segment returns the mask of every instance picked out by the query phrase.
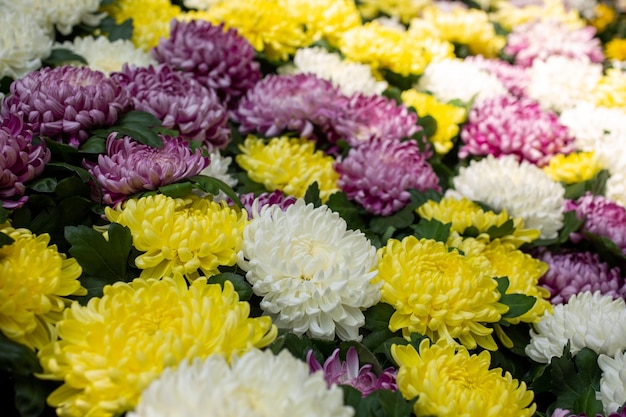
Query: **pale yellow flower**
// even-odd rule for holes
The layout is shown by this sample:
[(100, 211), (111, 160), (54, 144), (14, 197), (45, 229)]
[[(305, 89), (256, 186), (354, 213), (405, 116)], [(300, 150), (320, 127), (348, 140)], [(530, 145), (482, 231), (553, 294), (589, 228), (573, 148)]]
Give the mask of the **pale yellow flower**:
[(555, 181), (563, 182), (567, 184), (572, 184), (589, 180), (595, 177), (603, 168), (601, 163), (596, 156), (594, 152), (578, 152), (566, 155), (562, 154), (557, 154), (551, 158), (548, 165), (543, 168), (546, 173)]
[(360, 0), (358, 7), (363, 17), (367, 20), (371, 20), (382, 14), (385, 15), (398, 17), (402, 23), (407, 23), (413, 18), (417, 17), (424, 8), (432, 3), (432, 0)]
[(609, 69), (596, 85), (594, 93), (595, 97), (595, 104), (598, 106), (602, 106), (612, 108), (617, 108), (626, 111), (626, 74), (619, 69)]
[(566, 10), (564, 3), (560, 0), (543, 0), (542, 4), (530, 4), (523, 7), (517, 7), (508, 0), (499, 0), (495, 2), (495, 12), (490, 14), (490, 19), (499, 24), (506, 30), (511, 31), (513, 28), (522, 24), (537, 20), (555, 21), (565, 23), (569, 29), (580, 29), (587, 25), (575, 9)]

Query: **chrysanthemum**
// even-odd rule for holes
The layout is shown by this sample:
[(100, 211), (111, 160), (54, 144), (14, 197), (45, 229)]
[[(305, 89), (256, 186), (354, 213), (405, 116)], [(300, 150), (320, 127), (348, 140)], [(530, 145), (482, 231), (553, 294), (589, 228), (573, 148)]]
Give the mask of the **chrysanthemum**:
[(588, 193), (575, 200), (568, 200), (565, 205), (565, 210), (575, 210), (578, 218), (585, 219), (580, 231), (570, 234), (570, 239), (575, 242), (579, 242), (585, 238), (583, 231), (592, 233), (596, 235), (610, 239), (622, 252), (626, 254), (626, 208), (612, 201), (601, 195), (595, 195)]
[(526, 354), (535, 361), (541, 363), (549, 363), (552, 357), (561, 357), (566, 344), (570, 343), (570, 352), (574, 355), (585, 346), (599, 354), (603, 353), (612, 356), (626, 345), (626, 304), (623, 298), (614, 299), (611, 295), (602, 295), (600, 291), (579, 293), (571, 296), (567, 304), (561, 304), (554, 306), (552, 313), (547, 312), (530, 332), (531, 337), (530, 342), (525, 349)]
[(339, 175), (333, 167), (334, 158), (315, 148), (315, 142), (304, 138), (294, 138), (285, 136), (273, 138), (267, 143), (263, 140), (250, 135), (240, 147), (241, 153), (236, 156), (236, 161), (247, 173), (252, 180), (263, 184), (269, 192), (278, 189), (286, 194), (299, 198), (304, 197), (307, 189), (312, 183), (317, 182), (320, 192), (320, 196), (323, 202), (327, 200), (329, 196), (338, 190), (337, 182)]
[(416, 189), (420, 191), (432, 190), (441, 191), (438, 177), (426, 159), (426, 154), (420, 151), (418, 144), (412, 140), (402, 142), (396, 139), (381, 139), (368, 142), (351, 149), (346, 157), (339, 159), (335, 165), (335, 169), (339, 175), (337, 184), (340, 189), (345, 192), (348, 198), (356, 201), (372, 214), (385, 216), (390, 215), (406, 206), (411, 200), (409, 189)]
[(578, 29), (568, 28), (564, 23), (555, 21), (543, 21), (539, 20), (516, 26), (508, 36), (504, 52), (514, 58), (515, 64), (524, 67), (530, 67), (535, 60), (544, 60), (551, 56), (561, 56), (579, 61), (603, 62), (604, 56), (599, 38), (595, 37), (596, 33), (594, 27), (588, 26)]
[(284, 211), (290, 206), (294, 204), (297, 200), (295, 197), (285, 195), (281, 190), (274, 190), (272, 193), (264, 192), (258, 195), (258, 196), (253, 193), (247, 193), (240, 196), (240, 199), (242, 204), (248, 213), (248, 219), (251, 220), (255, 211), (261, 211), (262, 207), (277, 205)]
[(599, 80), (593, 92), (595, 98), (595, 102), (598, 106), (602, 106), (612, 108), (618, 108), (626, 112), (626, 75), (619, 69), (612, 68), (607, 70), (606, 74)]
[(2, 119), (8, 118), (10, 114), (22, 114), (25, 121), (32, 126), (33, 132), (76, 147), (87, 139), (92, 129), (113, 125), (121, 114), (128, 109), (130, 102), (129, 93), (115, 81), (107, 77), (104, 73), (85, 67), (60, 66), (55, 68), (43, 68), (13, 82), (10, 87), (10, 94), (4, 98), (0, 107), (0, 115)]
[(626, 298), (626, 281), (618, 267), (612, 267), (600, 259), (598, 254), (586, 251), (579, 252), (570, 250), (556, 253), (546, 250), (541, 250), (537, 253), (537, 257), (549, 265), (549, 269), (541, 278), (540, 283), (551, 292), (551, 303), (556, 304), (567, 303), (572, 295), (588, 291), (593, 292), (598, 291), (604, 295), (610, 295), (615, 298), (622, 297)]
[(608, 356), (603, 354), (598, 357), (598, 364), (602, 372), (602, 376), (600, 380), (600, 393), (599, 397), (603, 404), (605, 414), (616, 413), (626, 402), (626, 351), (622, 348), (612, 356)]
[[(582, 413), (578, 414), (573, 413), (569, 410), (566, 409), (556, 408), (550, 417), (588, 417), (586, 413)], [(596, 414), (596, 417), (626, 417), (626, 407), (620, 412), (615, 412), (604, 415), (602, 414)]]
[(246, 279), (252, 284), (254, 293), (263, 298), (260, 305), (266, 315), (270, 316), (279, 328), (286, 328), (299, 335), (304, 334), (315, 338), (326, 339), (359, 340), (359, 329), (366, 322), (362, 310), (376, 304), (380, 298), (380, 284), (371, 283), (377, 274), (376, 267), (376, 250), (362, 232), (349, 230), (345, 221), (326, 206), (315, 207), (311, 204), (306, 205), (301, 198), (295, 203), (283, 211), (281, 207), (274, 205), (262, 208), (244, 230), (244, 243), (239, 255), (238, 265), (246, 272)]
[[(106, 36), (99, 36), (95, 38), (91, 36), (75, 38), (56, 45), (61, 48), (68, 49), (84, 58), (87, 62), (89, 67), (94, 70), (109, 74), (116, 71), (121, 71), (124, 64), (140, 67), (146, 67), (157, 63), (149, 53), (135, 47), (131, 41), (124, 39), (118, 39), (114, 41), (110, 41)], [(76, 62), (71, 64), (77, 66), (81, 66), (85, 64)]]
[(486, 59), (479, 55), (475, 56), (469, 56), (464, 61), (471, 63), (480, 69), (488, 72), (496, 77), (512, 95), (519, 97), (525, 96), (528, 83), (529, 83), (529, 76), (525, 68), (520, 67), (499, 59)]
[(117, 138), (115, 132), (107, 137), (106, 148), (106, 154), (100, 154), (96, 163), (83, 163), (96, 180), (92, 190), (92, 198), (96, 201), (101, 201), (108, 205), (114, 206), (136, 192), (147, 190), (155, 190), (162, 186), (199, 174), (210, 162), (209, 158), (203, 156), (201, 149), (191, 150), (187, 141), (181, 137), (159, 136), (163, 143), (162, 148), (154, 148), (136, 141), (128, 136)]
[(454, 145), (454, 138), (459, 134), (459, 125), (466, 120), (466, 110), (461, 107), (440, 102), (432, 95), (420, 92), (414, 89), (410, 89), (402, 92), (401, 98), (407, 107), (414, 107), (420, 117), (429, 116), (434, 118), (437, 125), (435, 133), (431, 136), (427, 138), (438, 154), (446, 154), (451, 150)]
[(577, 11), (566, 7), (564, 1), (560, 0), (542, 0), (524, 3), (518, 6), (515, 2), (506, 0), (501, 0), (494, 2), (495, 11), (489, 15), (491, 20), (499, 24), (506, 30), (510, 31), (517, 26), (536, 20), (555, 21), (565, 23), (569, 28), (576, 29), (584, 27), (586, 23)]
[(500, 295), (497, 289), (496, 281), (488, 274), (455, 250), (450, 250), (444, 243), (426, 239), (419, 240), (413, 236), (408, 236), (402, 240), (390, 239), (385, 247), (378, 250), (379, 264), (379, 275), (376, 282), (383, 281), (381, 301), (393, 306), (395, 311), (390, 320), (389, 327), (391, 331), (401, 330), (404, 337), (409, 339), (412, 332), (427, 336), (436, 341), (441, 339), (452, 344), (461, 344), (472, 350), (478, 346), (492, 350), (497, 349), (489, 324), (498, 322), (506, 311), (507, 307), (499, 303)]
[(219, 99), (215, 91), (203, 86), (188, 75), (178, 71), (164, 63), (155, 67), (151, 66), (143, 68), (125, 65), (121, 71), (110, 75), (114, 79), (128, 91), (134, 109), (151, 113), (161, 121), (164, 127), (176, 129), (186, 138), (203, 142), (209, 149), (225, 147), (230, 140), (230, 130), (227, 125), (228, 119), (228, 111)]
[[(219, 150), (214, 150), (209, 154), (210, 164), (201, 171), (199, 175), (203, 175), (218, 179), (230, 187), (235, 187), (239, 181), (228, 172), (232, 162), (232, 157), (224, 157)], [(217, 195), (213, 195), (213, 199), (216, 201), (226, 200), (228, 198), (224, 192), (220, 190)], [(197, 189), (193, 191), (200, 195), (204, 194)]]
[(320, 47), (310, 47), (301, 49), (297, 51), (293, 59), (293, 65), (286, 65), (279, 68), (279, 73), (288, 74), (307, 73), (311, 73), (320, 78), (328, 80), (338, 87), (343, 94), (348, 96), (357, 93), (361, 93), (365, 95), (379, 95), (387, 88), (388, 84), (386, 81), (378, 81), (373, 75), (370, 67), (363, 64), (342, 60), (339, 54), (329, 52), (325, 49)]
[(208, 412), (213, 417), (253, 416), (258, 417), (290, 417), (294, 416), (311, 417), (352, 417), (355, 411), (343, 403), (343, 391), (337, 386), (327, 387), (321, 374), (309, 374), (305, 364), (285, 350), (275, 355), (269, 350), (263, 351), (254, 349), (238, 357), (233, 357), (230, 365), (225, 359), (218, 355), (211, 355), (203, 361), (196, 357), (193, 361), (181, 363), (176, 369), (168, 368), (143, 392), (141, 400), (133, 412), (128, 413), (128, 417), (170, 417), (176, 415), (191, 417), (204, 416)]
[(152, 49), (152, 54), (160, 63), (165, 63), (178, 70), (192, 74), (194, 78), (202, 84), (217, 92), (221, 101), (235, 105), (239, 98), (261, 78), (259, 63), (255, 61), (255, 53), (251, 45), (233, 29), (225, 30), (223, 25), (214, 25), (208, 22), (194, 20), (186, 22), (172, 20), (169, 39), (161, 39), (158, 45)]
[[(615, 153), (616, 149), (611, 146), (610, 149), (605, 149), (612, 138), (620, 138), (626, 137), (626, 111), (619, 108), (613, 108), (598, 106), (588, 101), (583, 101), (570, 108), (566, 109), (560, 114), (559, 121), (566, 126), (570, 132), (575, 138), (575, 144), (577, 148), (585, 151), (594, 151), (602, 162), (605, 162), (604, 154), (608, 156)], [(616, 142), (622, 143), (621, 138)]]
[(396, 371), (393, 367), (387, 368), (378, 376), (372, 371), (372, 364), (367, 364), (360, 366), (358, 354), (355, 347), (351, 346), (346, 353), (345, 361), (341, 361), (339, 354), (341, 349), (336, 348), (326, 360), (322, 366), (313, 355), (312, 349), (307, 354), (306, 359), (312, 373), (322, 371), (325, 380), (328, 386), (339, 385), (348, 385), (360, 391), (364, 398), (376, 390), (381, 389), (396, 391), (397, 387), (395, 380)]
[(24, 124), (21, 118), (16, 115), (10, 114), (7, 119), (0, 122), (0, 205), (7, 209), (13, 209), (21, 207), (29, 198), (25, 195), (25, 183), (40, 175), (51, 158), (51, 154), (42, 140), (39, 144), (33, 144), (32, 132)]
[(426, 339), (420, 343), (419, 352), (411, 345), (393, 345), (391, 351), (394, 359), (400, 367), (397, 377), (399, 389), (405, 398), (410, 399), (419, 396), (414, 406), (415, 416), (462, 417), (531, 417), (537, 408), (533, 401), (534, 393), (526, 389), (526, 384), (513, 378), (509, 372), (503, 373), (501, 368), (491, 369), (491, 357), (488, 351), (470, 355), (465, 347), (450, 345), (442, 341), (431, 345), (430, 341)]
[(28, 14), (4, 9), (0, 16), (0, 25), (3, 29), (0, 33), (0, 78), (7, 76), (14, 79), (18, 79), (41, 67), (43, 58), (45, 58), (50, 54), (53, 42), (49, 33), (42, 27), (36, 24), (32, 24), (32, 17)]
[(524, 161), (520, 163), (512, 156), (503, 156), (499, 158), (488, 156), (480, 161), (471, 161), (469, 167), (462, 167), (457, 176), (453, 180), (456, 193), (471, 200), (485, 203), (496, 210), (506, 209), (509, 214), (514, 217), (522, 217), (527, 228), (541, 230), (541, 239), (550, 239), (556, 237), (563, 224), (564, 189), (561, 184), (552, 180), (544, 171), (532, 164)]
[(201, 270), (207, 277), (216, 274), (220, 265), (230, 266), (235, 264), (243, 239), (243, 229), (247, 221), (247, 212), (231, 208), (224, 202), (219, 203), (193, 196), (183, 199), (174, 199), (160, 194), (129, 200), (115, 210), (105, 207), (105, 214), (110, 221), (129, 227), (133, 238), (133, 246), (143, 253), (135, 259), (136, 266), (142, 270), (141, 277), (157, 278), (166, 276), (183, 275), (189, 279), (197, 278)]
[(566, 155), (562, 154), (557, 154), (550, 158), (548, 165), (543, 167), (544, 170), (553, 180), (571, 184), (593, 179), (603, 167), (596, 156), (594, 152), (577, 152)]
[(45, 0), (24, 0), (18, 1), (4, 0), (0, 0), (0, 9), (4, 11), (16, 11), (21, 14), (27, 16), (31, 19), (28, 25), (36, 25), (46, 30), (53, 38), (55, 29), (65, 36), (70, 35), (74, 27), (82, 23), (93, 27), (98, 25), (105, 14), (99, 12), (100, 0), (57, 0), (53, 1)]
[(604, 51), (607, 59), (610, 60), (626, 61), (626, 39), (614, 38), (606, 43)]
[(227, 360), (257, 347), (264, 347), (275, 339), (277, 332), (268, 317), (249, 318), (250, 304), (240, 301), (231, 283), (226, 281), (223, 288), (218, 284), (208, 284), (205, 278), (198, 279), (188, 287), (183, 277), (173, 278), (166, 277), (160, 280), (139, 278), (130, 283), (119, 282), (104, 287), (102, 297), (91, 299), (85, 307), (75, 303), (63, 313), (63, 318), (55, 325), (59, 338), (42, 349), (38, 355), (43, 371), (40, 377), (64, 382), (48, 398), (48, 404), (55, 408), (59, 416), (75, 417), (89, 415), (108, 417), (133, 409), (139, 401), (141, 394), (165, 369), (194, 358), (202, 359), (212, 355), (222, 356)]
[(397, 16), (402, 22), (407, 23), (412, 19), (418, 17), (423, 8), (430, 4), (430, 0), (363, 0), (359, 2), (358, 8), (362, 15), (366, 20), (370, 20), (380, 15)]
[(513, 155), (519, 161), (528, 161), (540, 167), (545, 166), (555, 154), (568, 154), (574, 151), (574, 137), (570, 135), (566, 127), (559, 123), (557, 113), (542, 110), (539, 103), (529, 98), (518, 98), (508, 95), (485, 99), (475, 104), (469, 112), (467, 123), (462, 128), (460, 137), (463, 143), (459, 151), (459, 157), (480, 156), (492, 155), (496, 157), (503, 155)]

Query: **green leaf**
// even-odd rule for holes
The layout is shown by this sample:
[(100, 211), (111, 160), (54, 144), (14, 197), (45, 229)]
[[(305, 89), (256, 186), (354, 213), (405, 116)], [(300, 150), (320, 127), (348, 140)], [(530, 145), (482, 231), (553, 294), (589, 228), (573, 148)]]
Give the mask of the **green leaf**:
[(5, 77), (0, 78), (0, 93), (8, 95), (10, 92), (10, 87), (14, 80), (10, 77), (8, 76), (3, 76)]
[(12, 211), (7, 209), (6, 209), (0, 205), (0, 223), (5, 223)]
[(503, 294), (499, 302), (506, 305), (509, 307), (509, 311), (501, 316), (503, 319), (519, 317), (531, 309), (535, 304), (537, 300), (535, 297), (530, 296), (523, 294)]
[(383, 302), (379, 302), (379, 303), (368, 309), (364, 312), (365, 319), (365, 323), (364, 328), (370, 330), (383, 330), (388, 329), (389, 322), (392, 316), (395, 312), (395, 309), (390, 305)]
[(599, 382), (601, 375), (601, 371), (597, 362), (598, 355), (589, 348), (584, 348), (576, 354), (576, 358), (571, 355), (568, 344), (564, 350), (564, 354), (559, 358), (553, 357), (550, 364), (550, 371), (552, 379), (552, 389), (557, 398), (553, 406), (571, 410), (575, 415), (586, 411), (576, 407), (583, 407), (593, 409), (595, 408), (592, 399), (587, 395), (590, 388), (595, 391), (596, 387), (599, 387)]
[(0, 232), (0, 247), (4, 247), (3, 246), (12, 244), (14, 241), (15, 240), (8, 235), (4, 233)]
[(189, 195), (192, 191), (193, 185), (189, 182), (179, 182), (177, 183), (170, 184), (162, 186), (157, 189), (163, 194), (169, 197), (174, 198), (183, 198)]
[[(45, 142), (47, 147), (51, 151), (52, 155), (52, 160), (72, 161), (74, 159), (79, 156), (79, 151), (75, 148), (52, 140), (48, 138), (45, 138)], [(51, 162), (45, 165), (49, 168), (53, 163)]]
[(8, 339), (4, 334), (0, 332), (0, 369), (10, 372), (14, 374), (27, 375), (36, 372), (41, 372), (42, 370), (36, 355), (34, 351), (23, 345)]
[(229, 281), (232, 283), (235, 290), (238, 294), (241, 301), (249, 301), (253, 294), (252, 286), (240, 275), (233, 273), (229, 272), (225, 272), (213, 276), (208, 279), (208, 283), (219, 283), (223, 287), (225, 281)]
[(429, 115), (426, 115), (418, 118), (418, 125), (423, 128), (423, 134), (428, 138), (432, 137), (436, 133), (437, 129), (437, 122), (435, 118)]
[(510, 218), (502, 224), (498, 226), (494, 225), (489, 228), (486, 233), (488, 234), (491, 240), (492, 240), (513, 234), (515, 230), (514, 221)]
[(622, 260), (626, 259), (626, 255), (623, 254), (621, 250), (614, 241), (605, 236), (597, 235), (587, 231), (583, 231), (584, 236), (593, 244), (597, 251), (600, 255), (604, 254), (608, 254), (618, 258), (618, 259)]
[(75, 174), (80, 178), (83, 183), (86, 183), (93, 179), (90, 173), (85, 169), (68, 163), (62, 162), (51, 162), (46, 165), (46, 168), (58, 168), (69, 171)]
[(102, 154), (106, 152), (106, 138), (94, 135), (89, 138), (81, 145), (79, 149), (81, 152), (93, 154)]
[(497, 288), (501, 295), (502, 296), (504, 296), (509, 287), (510, 283), (509, 278), (506, 276), (502, 277), (494, 277), (494, 279), (497, 283)]
[(440, 202), (442, 198), (441, 194), (434, 190), (430, 189), (424, 192), (419, 191), (414, 189), (407, 190), (411, 196), (412, 204), (415, 208), (418, 208), (425, 203), (429, 201)]
[(594, 195), (603, 195), (609, 175), (608, 170), (601, 170), (591, 179), (577, 183), (565, 185), (565, 198), (574, 200), (584, 195), (588, 192), (590, 192)]
[(602, 415), (604, 410), (602, 402), (598, 399), (596, 399), (596, 391), (592, 386), (588, 386), (581, 392), (578, 398), (574, 401), (573, 405), (573, 409), (577, 413), (584, 413), (588, 416)]
[(41, 417), (46, 407), (46, 399), (51, 392), (57, 387), (58, 383), (51, 381), (40, 380), (33, 375), (15, 375), (14, 379), (15, 401), (15, 406), (21, 417)]
[(227, 184), (220, 179), (204, 175), (198, 175), (188, 178), (188, 180), (195, 184), (203, 191), (211, 194), (216, 195), (221, 191), (225, 193), (239, 208), (244, 208), (244, 207), (236, 192)]
[(451, 227), (451, 223), (444, 224), (438, 220), (434, 219), (429, 220), (424, 218), (420, 220), (418, 224), (414, 228), (414, 234), (418, 239), (425, 238), (430, 239), (442, 242), (447, 242), (450, 232)]
[(82, 56), (77, 54), (71, 50), (64, 48), (55, 48), (51, 50), (50, 55), (43, 61), (43, 65), (48, 66), (54, 67), (70, 63), (77, 62), (81, 63), (86, 65), (89, 64), (86, 59)]
[(114, 18), (108, 16), (101, 20), (99, 26), (102, 32), (108, 37), (110, 41), (114, 41), (120, 39), (127, 40), (132, 37), (133, 29), (133, 22), (130, 18), (118, 24)]
[(395, 391), (387, 390), (380, 390), (376, 392), (384, 412), (384, 416), (391, 417), (408, 417), (412, 415), (414, 406), (418, 398), (417, 396), (411, 400), (407, 400), (404, 398), (399, 390)]
[(308, 186), (305, 194), (304, 199), (307, 204), (312, 203), (316, 208), (322, 205), (320, 194), (319, 184), (318, 184), (317, 180)]
[(326, 204), (330, 209), (338, 213), (347, 223), (350, 229), (355, 230), (359, 229), (363, 231), (367, 226), (366, 222), (363, 220), (362, 211), (358, 206), (348, 199), (347, 195), (343, 192), (335, 192), (329, 196), (329, 198)]
[(89, 187), (79, 178), (75, 176), (67, 177), (59, 181), (55, 189), (55, 193), (58, 199), (62, 199), (74, 196), (78, 196), (82, 195), (86, 196), (89, 195)]
[(29, 184), (29, 188), (35, 191), (40, 192), (49, 193), (54, 192), (56, 188), (58, 183), (56, 179), (52, 177), (45, 177), (36, 180)]
[(397, 229), (407, 227), (413, 223), (416, 215), (414, 208), (410, 205), (390, 216), (376, 217), (370, 222), (370, 227), (375, 233), (382, 234), (390, 227)]

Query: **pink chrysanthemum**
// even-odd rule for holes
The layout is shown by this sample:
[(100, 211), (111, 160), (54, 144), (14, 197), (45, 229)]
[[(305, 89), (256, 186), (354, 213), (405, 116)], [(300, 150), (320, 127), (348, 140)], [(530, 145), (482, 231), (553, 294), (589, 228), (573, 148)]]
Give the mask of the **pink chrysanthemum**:
[(88, 138), (91, 130), (112, 125), (116, 122), (120, 114), (126, 111), (130, 104), (129, 93), (114, 80), (107, 77), (104, 73), (85, 67), (60, 66), (55, 68), (43, 68), (13, 82), (10, 87), (10, 94), (4, 98), (0, 110), (0, 117), (5, 120), (11, 114), (21, 114), (25, 122), (29, 123), (33, 130), (33, 134), (47, 136), (54, 140), (77, 147)]
[(565, 23), (552, 20), (538, 20), (516, 26), (507, 38), (507, 44), (504, 49), (505, 53), (513, 56), (516, 64), (527, 68), (532, 66), (534, 60), (545, 60), (549, 57), (556, 55), (583, 61), (602, 62), (604, 58), (601, 42), (595, 35), (597, 30), (592, 26), (588, 26), (578, 29), (569, 29)]
[(459, 157), (492, 155), (496, 157), (503, 155), (514, 155), (518, 161), (524, 160), (535, 164), (541, 167), (548, 164), (550, 159), (557, 154), (567, 154), (574, 151), (574, 137), (570, 135), (567, 128), (559, 122), (558, 117), (554, 112), (542, 110), (539, 103), (529, 98), (517, 98), (510, 96), (501, 96), (480, 101), (470, 111), (467, 124), (463, 126), (460, 136), (464, 144), (459, 151)]
[(623, 254), (626, 254), (626, 208), (612, 201), (601, 195), (594, 195), (589, 192), (576, 200), (567, 200), (564, 207), (565, 211), (575, 210), (578, 219), (585, 219), (580, 231), (570, 234), (570, 240), (577, 243), (585, 238), (583, 232), (589, 232), (596, 235), (610, 239), (620, 249)]
[(592, 292), (599, 291), (604, 295), (610, 295), (615, 298), (626, 297), (626, 282), (618, 267), (611, 267), (606, 263), (601, 261), (597, 253), (568, 251), (560, 253), (553, 253), (547, 250), (539, 250), (537, 258), (549, 264), (549, 269), (540, 280), (540, 284), (550, 290), (552, 304), (559, 304), (566, 303), (572, 295), (587, 291)]
[(248, 213), (248, 218), (252, 219), (255, 211), (260, 212), (263, 207), (267, 206), (278, 205), (283, 211), (295, 203), (297, 199), (294, 197), (285, 195), (282, 191), (278, 189), (271, 192), (264, 192), (257, 196), (253, 193), (242, 194), (239, 199)]
[(310, 138), (316, 137), (316, 127), (329, 137), (333, 136), (332, 126), (334, 121), (343, 113), (346, 103), (346, 99), (330, 81), (321, 79), (311, 74), (296, 74), (294, 75), (269, 75), (255, 85), (241, 100), (233, 118), (241, 124), (240, 129), (242, 133), (258, 132), (270, 137), (277, 136), (286, 131), (296, 131), (301, 137)]
[(180, 137), (173, 138), (166, 135), (160, 135), (164, 145), (160, 148), (155, 148), (142, 144), (127, 136), (116, 140), (116, 133), (112, 133), (107, 139), (107, 148), (106, 155), (99, 155), (97, 164), (89, 163), (84, 164), (97, 181), (92, 188), (92, 198), (96, 201), (100, 201), (100, 187), (102, 191), (102, 200), (105, 204), (113, 206), (117, 204), (133, 193), (144, 190), (154, 190), (161, 186), (166, 185), (199, 174), (210, 162), (210, 157), (203, 156), (201, 149), (191, 150), (186, 140)]
[(424, 153), (420, 151), (417, 143), (412, 140), (402, 142), (397, 139), (376, 139), (351, 149), (346, 157), (338, 160), (334, 168), (341, 175), (337, 183), (340, 189), (344, 191), (349, 199), (357, 201), (369, 212), (378, 215), (387, 216), (403, 208), (410, 200), (409, 188), (421, 191), (432, 189), (439, 191), (438, 178), (427, 161)]
[(230, 140), (230, 130), (227, 125), (228, 121), (228, 110), (221, 103), (215, 91), (203, 86), (189, 75), (175, 70), (167, 65), (162, 64), (158, 66), (140, 67), (124, 65), (122, 71), (114, 73), (110, 76), (121, 84), (131, 95), (134, 109), (151, 113), (156, 117), (161, 120), (164, 127), (176, 129), (186, 138), (203, 142), (209, 149), (224, 148)]
[(9, 115), (0, 125), (0, 200), (1, 206), (7, 209), (13, 209), (21, 207), (29, 198), (25, 195), (25, 183), (40, 175), (44, 169), (45, 165), (51, 158), (51, 154), (42, 140), (39, 144), (32, 144), (32, 133), (24, 124), (20, 117), (16, 115)]
[(257, 82), (261, 79), (261, 75), (259, 63), (254, 61), (255, 55), (254, 49), (245, 38), (241, 37), (234, 28), (225, 30), (223, 24), (218, 26), (205, 21), (194, 20), (186, 22), (172, 20), (169, 39), (161, 39), (158, 45), (152, 50), (152, 54), (159, 62), (168, 64), (181, 71), (190, 73), (202, 84), (216, 91), (222, 101), (231, 105), (235, 105), (240, 97)]
[(355, 347), (350, 347), (347, 352), (345, 361), (341, 361), (339, 354), (340, 350), (336, 348), (329, 358), (325, 361), (323, 367), (315, 358), (311, 349), (307, 354), (306, 359), (311, 372), (323, 371), (327, 385), (330, 387), (334, 384), (352, 386), (361, 392), (363, 397), (366, 397), (373, 392), (380, 389), (384, 389), (392, 391), (397, 391), (396, 376), (397, 371), (393, 368), (386, 368), (378, 377), (372, 370), (372, 364), (366, 364), (360, 367), (359, 359), (357, 351)]
[(505, 61), (498, 59), (488, 59), (479, 55), (466, 57), (465, 61), (472, 63), (480, 69), (484, 70), (495, 76), (505, 87), (509, 92), (511, 94), (518, 97), (526, 96), (526, 89), (530, 81), (530, 77), (525, 68), (511, 64)]
[[(565, 409), (557, 408), (552, 413), (551, 417), (591, 417), (584, 413), (578, 414), (573, 413), (569, 410)], [(626, 406), (619, 412), (612, 412), (605, 416), (602, 414), (596, 414), (596, 417), (626, 417)]]

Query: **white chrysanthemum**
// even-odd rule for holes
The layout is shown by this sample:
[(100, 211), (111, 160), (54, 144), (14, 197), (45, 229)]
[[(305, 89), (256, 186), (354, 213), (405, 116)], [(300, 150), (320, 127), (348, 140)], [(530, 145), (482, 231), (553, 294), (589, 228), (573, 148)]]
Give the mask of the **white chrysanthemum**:
[(589, 101), (584, 101), (578, 103), (574, 106), (563, 111), (559, 117), (559, 122), (567, 127), (569, 131), (575, 138), (575, 144), (577, 148), (586, 151), (596, 151), (602, 147), (608, 136), (620, 137), (626, 139), (626, 112), (618, 108), (612, 108), (597, 106)]
[(186, 8), (192, 9), (203, 10), (208, 10), (212, 7), (221, 2), (223, 1), (221, 0), (183, 0), (183, 4), (184, 4)]
[(446, 102), (456, 99), (466, 103), (470, 102), (474, 97), (478, 100), (507, 94), (507, 90), (499, 79), (495, 76), (480, 68), (474, 63), (458, 59), (445, 59), (430, 63), (426, 68), (415, 87), (417, 90), (431, 92), (439, 101)]
[(626, 346), (621, 349), (613, 356), (609, 356), (602, 354), (598, 357), (598, 364), (602, 372), (602, 376), (600, 382), (600, 393), (599, 397), (603, 404), (604, 411), (606, 415), (617, 411), (626, 401), (626, 350)]
[(299, 335), (306, 333), (313, 338), (332, 339), (337, 335), (341, 340), (359, 340), (359, 327), (364, 325), (364, 316), (361, 310), (376, 304), (380, 298), (380, 284), (370, 283), (377, 275), (377, 263), (376, 250), (361, 231), (348, 230), (346, 222), (326, 206), (315, 208), (312, 204), (306, 205), (303, 199), (299, 199), (284, 211), (277, 205), (263, 207), (259, 213), (253, 209), (253, 220), (244, 228), (244, 243), (239, 255), (238, 265), (246, 272), (246, 279), (252, 284), (254, 293), (262, 297), (261, 307), (279, 328), (287, 328)]
[(578, 11), (582, 17), (590, 20), (595, 17), (595, 11), (598, 4), (597, 0), (564, 0), (564, 3), (569, 10), (574, 9)]
[[(200, 172), (200, 175), (204, 175), (218, 179), (222, 181), (232, 188), (238, 184), (238, 180), (228, 173), (228, 170), (232, 162), (232, 157), (223, 157), (218, 150), (215, 150), (210, 153), (210, 164)], [(227, 198), (226, 194), (221, 190), (218, 195), (213, 197), (214, 201), (219, 201), (226, 200)]]
[(14, 79), (20, 79), (27, 74), (40, 68), (42, 64), (42, 59), (50, 55), (53, 42), (47, 31), (33, 22), (30, 15), (11, 10), (3, 10), (0, 14), (0, 55), (0, 78), (8, 76)]
[(339, 87), (342, 93), (349, 96), (355, 93), (362, 93), (366, 95), (374, 95), (381, 94), (388, 86), (387, 82), (383, 81), (378, 81), (372, 76), (371, 66), (353, 62), (349, 62), (342, 60), (339, 54), (331, 53), (320, 47), (312, 47), (298, 50), (295, 55), (293, 61), (293, 65), (287, 65), (279, 68), (279, 73), (286, 74), (307, 73), (311, 73), (320, 78), (331, 81), (333, 85)]
[(203, 416), (222, 417), (252, 416), (257, 417), (328, 417), (353, 417), (354, 409), (343, 404), (343, 392), (336, 384), (328, 388), (322, 372), (310, 373), (308, 365), (292, 356), (288, 351), (284, 350), (275, 356), (270, 350), (262, 351), (254, 349), (239, 357), (234, 357), (230, 365), (221, 355), (213, 355), (203, 360), (196, 358), (190, 363), (185, 361), (176, 368), (167, 368), (143, 393), (139, 403), (135, 410), (128, 413), (127, 417), (199, 417)]
[(561, 357), (565, 346), (570, 342), (570, 351), (574, 355), (584, 347), (589, 348), (599, 354), (615, 355), (618, 350), (626, 347), (626, 304), (623, 298), (614, 299), (611, 295), (602, 295), (599, 290), (594, 293), (588, 292), (579, 293), (571, 297), (567, 304), (561, 304), (554, 306), (552, 313), (546, 313), (541, 317), (541, 321), (535, 325), (535, 330), (531, 330), (531, 339), (525, 350), (526, 354), (532, 359), (540, 363), (549, 363), (552, 357)]
[(485, 203), (497, 210), (505, 209), (511, 217), (522, 217), (527, 228), (540, 230), (542, 239), (548, 239), (555, 238), (563, 225), (563, 219), (564, 187), (559, 183), (554, 181), (540, 168), (526, 161), (518, 162), (514, 156), (504, 156), (497, 158), (490, 155), (479, 161), (472, 161), (468, 167), (462, 167), (458, 175), (453, 179), (455, 191), (449, 191), (450, 195), (458, 194), (471, 200)]
[[(146, 67), (150, 65), (156, 65), (157, 61), (147, 52), (141, 49), (136, 48), (130, 40), (124, 40), (120, 39), (112, 42), (106, 37), (102, 36), (98, 37), (87, 36), (85, 37), (77, 37), (70, 41), (55, 45), (70, 50), (86, 59), (90, 68), (96, 70), (109, 74), (112, 72), (121, 71), (124, 63), (138, 67)], [(83, 64), (76, 62), (75, 66), (82, 66)]]
[(567, 58), (562, 56), (551, 56), (544, 61), (536, 59), (528, 72), (530, 80), (527, 89), (528, 95), (539, 102), (544, 109), (549, 109), (560, 112), (575, 106), (579, 102), (587, 100), (591, 97), (596, 85), (602, 76), (602, 65), (585, 61)]

